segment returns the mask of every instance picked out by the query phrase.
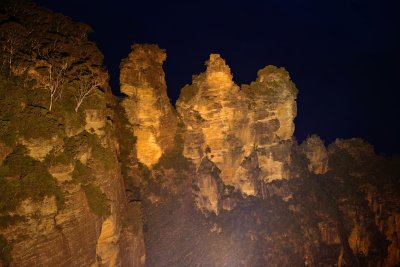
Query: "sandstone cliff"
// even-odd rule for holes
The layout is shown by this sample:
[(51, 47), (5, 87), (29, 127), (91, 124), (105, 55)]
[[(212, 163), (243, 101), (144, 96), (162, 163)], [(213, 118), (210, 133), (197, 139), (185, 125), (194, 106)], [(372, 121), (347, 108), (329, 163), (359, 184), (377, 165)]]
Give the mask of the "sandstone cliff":
[(102, 55), (95, 45), (86, 38), (91, 28), (25, 1), (5, 1), (0, 6), (0, 166), (0, 266), (397, 266), (400, 262), (400, 159), (376, 155), (371, 145), (360, 139), (337, 140), (328, 146), (315, 134), (298, 144), (293, 136), (297, 90), (286, 69), (268, 66), (258, 71), (257, 79), (248, 85), (236, 86), (229, 67), (219, 54), (211, 54), (204, 72), (193, 77), (192, 83), (184, 87), (174, 109), (168, 98), (163, 65), (167, 53), (156, 45), (133, 45), (130, 54), (121, 63), (121, 91), (124, 95), (120, 100), (111, 95)]
[[(399, 197), (398, 185), (399, 169), (394, 167), (396, 160), (375, 155), (372, 146), (359, 139), (339, 140), (327, 147), (318, 136), (312, 135), (299, 146), (293, 138), (297, 91), (287, 72), (281, 68), (268, 66), (258, 72), (257, 80), (240, 88), (233, 81), (230, 69), (219, 55), (211, 54), (204, 73), (193, 77), (193, 83), (184, 87), (176, 104), (178, 125), (171, 128), (170, 139), (175, 136), (172, 148), (163, 152), (156, 164), (149, 164), (141, 187), (145, 233), (146, 261), (147, 266), (157, 266), (161, 263), (167, 266), (345, 266), (391, 266), (399, 262), (399, 251), (397, 234)], [(147, 114), (160, 114), (159, 108), (153, 104)]]
[[(97, 98), (96, 109), (82, 109), (83, 121), (76, 124), (75, 135), (65, 135), (66, 129), (71, 126), (60, 121), (61, 117), (56, 117), (40, 109), (33, 111), (28, 108), (19, 111), (13, 110), (19, 116), (10, 120), (8, 126), (25, 121), (27, 112), (40, 112), (36, 115), (44, 113), (59, 122), (57, 133), (47, 128), (48, 124), (38, 124), (35, 130), (50, 131), (50, 136), (37, 139), (26, 135), (29, 133), (17, 133), (14, 142), (2, 141), (2, 145), (8, 148), (2, 156), (4, 158), (1, 167), (1, 203), (1, 233), (12, 247), (10, 266), (89, 266), (101, 263), (106, 266), (120, 266), (122, 258), (119, 245), (123, 228), (123, 220), (127, 204), (124, 184), (118, 162), (112, 123), (106, 118), (114, 115), (106, 109), (104, 99)], [(21, 91), (11, 84), (5, 84), (3, 89)], [(39, 104), (27, 99), (27, 107)], [(133, 242), (126, 247), (133, 247)]]
[[(183, 155), (191, 159), (196, 166), (200, 166), (205, 158), (213, 163), (221, 172), (219, 176), (225, 185), (231, 185), (246, 195), (262, 195), (262, 183), (289, 177), (288, 166), (290, 162), (290, 151), (294, 129), (293, 121), (296, 114), (296, 100), (297, 91), (288, 74), (284, 69), (268, 66), (258, 72), (258, 79), (249, 85), (244, 85), (241, 90), (233, 81), (231, 72), (223, 59), (217, 54), (211, 54), (209, 59), (206, 63), (206, 72), (194, 77), (192, 84), (184, 87), (177, 102), (177, 110), (186, 127), (184, 136), (185, 146)], [(216, 182), (206, 176), (198, 175), (199, 198), (208, 199), (207, 204), (202, 201), (198, 203), (212, 206), (205, 208), (218, 213), (219, 200), (214, 196), (217, 192)], [(205, 183), (215, 185), (204, 187)]]
[[(106, 78), (107, 74), (102, 65), (102, 55), (93, 43), (86, 39), (90, 26), (74, 22), (68, 18), (24, 1), (7, 2), (0, 4), (1, 18), (1, 47), (5, 48), (13, 41), (14, 48), (12, 55), (2, 48), (0, 55), (2, 62), (0, 78), (0, 244), (0, 266), (121, 266), (144, 265), (144, 244), (141, 230), (134, 233), (125, 214), (128, 206), (124, 183), (118, 158), (120, 153), (115, 131), (116, 114), (110, 107), (109, 89)], [(8, 59), (9, 64), (5, 66), (4, 59)]]
[(121, 88), (121, 92), (128, 96), (121, 102), (129, 121), (132, 126), (133, 133), (136, 138), (136, 142), (137, 158), (149, 168), (156, 163), (164, 152), (170, 148), (175, 136), (175, 126), (177, 123), (177, 119), (167, 96), (166, 89), (165, 75), (162, 68), (162, 64), (166, 58), (166, 52), (155, 45), (132, 45), (132, 51), (126, 59), (122, 61), (120, 78)]

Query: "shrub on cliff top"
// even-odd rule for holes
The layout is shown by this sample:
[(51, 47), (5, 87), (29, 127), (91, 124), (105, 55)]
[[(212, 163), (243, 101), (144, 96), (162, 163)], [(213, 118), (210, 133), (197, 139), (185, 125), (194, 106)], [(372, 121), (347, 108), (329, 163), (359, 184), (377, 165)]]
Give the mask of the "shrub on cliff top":
[(34, 90), (29, 90), (20, 87), (0, 76), (0, 140), (10, 146), (14, 146), (17, 136), (20, 136), (26, 139), (35, 138), (43, 138), (48, 139), (56, 135), (63, 135), (63, 129), (62, 125), (56, 116), (48, 112), (41, 104), (41, 99), (44, 98), (45, 91), (40, 89)]

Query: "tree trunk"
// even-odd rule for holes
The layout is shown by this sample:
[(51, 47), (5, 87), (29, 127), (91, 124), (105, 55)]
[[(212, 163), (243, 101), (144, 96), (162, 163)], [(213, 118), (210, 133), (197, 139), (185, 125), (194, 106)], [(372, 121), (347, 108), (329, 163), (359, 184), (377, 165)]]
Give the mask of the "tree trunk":
[(53, 94), (51, 93), (50, 101), (49, 110), (50, 112), (52, 110), (53, 98)]
[(82, 99), (78, 101), (76, 106), (75, 109), (76, 114), (77, 113), (79, 108), (83, 101), (83, 99)]

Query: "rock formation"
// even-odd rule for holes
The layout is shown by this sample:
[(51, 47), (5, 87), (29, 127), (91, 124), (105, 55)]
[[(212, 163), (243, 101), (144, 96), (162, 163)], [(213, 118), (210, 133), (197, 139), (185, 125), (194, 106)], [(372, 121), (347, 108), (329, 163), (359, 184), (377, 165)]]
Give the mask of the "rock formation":
[[(286, 69), (268, 66), (259, 71), (256, 81), (240, 87), (234, 83), (231, 70), (219, 54), (211, 54), (204, 72), (194, 77), (192, 83), (184, 87), (174, 109), (168, 98), (162, 65), (167, 53), (156, 45), (133, 45), (131, 54), (121, 62), (121, 99), (112, 96), (107, 81), (101, 53), (86, 37), (91, 28), (28, 2), (17, 1), (12, 9), (5, 7), (14, 1), (6, 1), (0, 5), (0, 56), (2, 64), (0, 70), (0, 266), (357, 266), (397, 266), (400, 262), (400, 166), (398, 158), (376, 155), (372, 146), (361, 139), (337, 140), (328, 146), (316, 135), (311, 135), (299, 145), (293, 136), (297, 90)], [(18, 33), (13, 54), (7, 53), (8, 38), (14, 32)], [(55, 76), (61, 79), (61, 83), (54, 83)], [(93, 90), (82, 98), (84, 90)]]
[(163, 152), (170, 148), (175, 136), (175, 127), (177, 120), (166, 92), (166, 83), (162, 65), (166, 58), (166, 52), (155, 45), (132, 45), (133, 50), (126, 59), (122, 61), (120, 78), (121, 88), (121, 92), (128, 96), (121, 102), (124, 108), (136, 139), (137, 158), (144, 164), (149, 167), (157, 163)]
[(309, 171), (316, 174), (325, 174), (328, 170), (328, 152), (322, 140), (316, 135), (312, 135), (303, 142), (301, 146), (303, 152), (306, 156), (309, 161), (308, 168)]
[[(86, 40), (87, 26), (72, 21), (68, 18), (24, 1), (3, 1), (0, 6), (2, 24), (1, 33), (1, 59), (13, 57), (8, 66), (2, 65), (0, 77), (0, 257), (0, 266), (127, 266), (134, 261), (138, 267), (144, 264), (144, 247), (142, 231), (134, 232), (129, 224), (125, 222), (128, 205), (123, 178), (118, 160), (119, 149), (115, 135), (115, 114), (107, 98), (108, 84), (94, 82), (99, 76), (106, 77), (107, 73), (102, 66), (102, 55), (91, 41)], [(17, 38), (12, 56), (4, 50), (11, 35)], [(84, 88), (91, 90), (84, 98), (78, 110), (75, 106)], [(30, 33), (25, 35), (17, 35), (22, 32)], [(52, 106), (48, 107), (50, 97)]]
[[(284, 69), (279, 69), (273, 66), (269, 66), (259, 71), (257, 80), (249, 85), (244, 85), (241, 90), (233, 81), (229, 68), (218, 54), (211, 54), (209, 59), (206, 63), (206, 72), (194, 77), (192, 84), (184, 87), (176, 104), (178, 112), (186, 128), (184, 136), (185, 145), (183, 155), (191, 159), (196, 166), (200, 166), (205, 159), (212, 162), (220, 171), (220, 177), (225, 185), (231, 185), (246, 195), (260, 195), (260, 183), (287, 178), (289, 174), (287, 170), (290, 162), (290, 153), (291, 141), (294, 130), (293, 120), (296, 114), (296, 106), (295, 102), (297, 91), (288, 74)], [(209, 177), (198, 175), (198, 182), (200, 190), (199, 198), (208, 199), (208, 203), (217, 213), (216, 181), (211, 181)], [(216, 185), (204, 188), (203, 183)]]
[[(284, 68), (268, 66), (258, 72), (257, 80), (240, 88), (233, 81), (230, 69), (219, 55), (212, 53), (206, 64), (206, 71), (194, 77), (192, 83), (184, 87), (176, 104), (182, 144), (175, 143), (175, 147), (184, 146), (173, 156), (177, 159), (183, 156), (190, 162), (189, 166), (168, 164), (161, 158), (143, 186), (144, 217), (147, 230), (145, 234), (147, 265), (155, 266), (160, 263), (171, 266), (205, 265), (210, 266), (276, 266), (359, 266), (374, 265), (389, 266), (399, 262), (398, 251), (397, 223), (399, 195), (394, 186), (400, 170), (387, 171), (392, 160), (377, 157), (370, 145), (360, 139), (338, 140), (327, 148), (318, 136), (312, 135), (299, 146), (293, 137), (297, 90)], [(384, 188), (387, 194), (377, 193)], [(389, 198), (393, 205), (386, 203)]]

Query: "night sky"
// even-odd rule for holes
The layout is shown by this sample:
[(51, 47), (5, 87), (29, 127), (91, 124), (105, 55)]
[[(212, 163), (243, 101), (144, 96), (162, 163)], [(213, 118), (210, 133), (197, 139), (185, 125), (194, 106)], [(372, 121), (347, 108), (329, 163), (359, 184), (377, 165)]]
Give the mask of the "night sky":
[(98, 45), (105, 56), (105, 63), (111, 75), (111, 83), (114, 93), (118, 95), (119, 62), (129, 54), (131, 43), (156, 43), (167, 50), (167, 60), (164, 66), (169, 96), (175, 102), (183, 85), (191, 82), (192, 75), (204, 71), (204, 62), (211, 53), (220, 53), (230, 66), (237, 84), (249, 83), (256, 78), (257, 70), (269, 64), (286, 67), (299, 90), (295, 137), (301, 142), (308, 134), (316, 133), (328, 144), (336, 138), (362, 137), (374, 145), (377, 152), (389, 154), (400, 153), (400, 101), (399, 97), (400, 57), (400, 1), (342, 0), (322, 1), (296, 0), (234, 1), (165, 1), (161, 2), (144, 0), (139, 1), (49, 0), (37, 0), (39, 4), (91, 25), (95, 32), (90, 36)]

